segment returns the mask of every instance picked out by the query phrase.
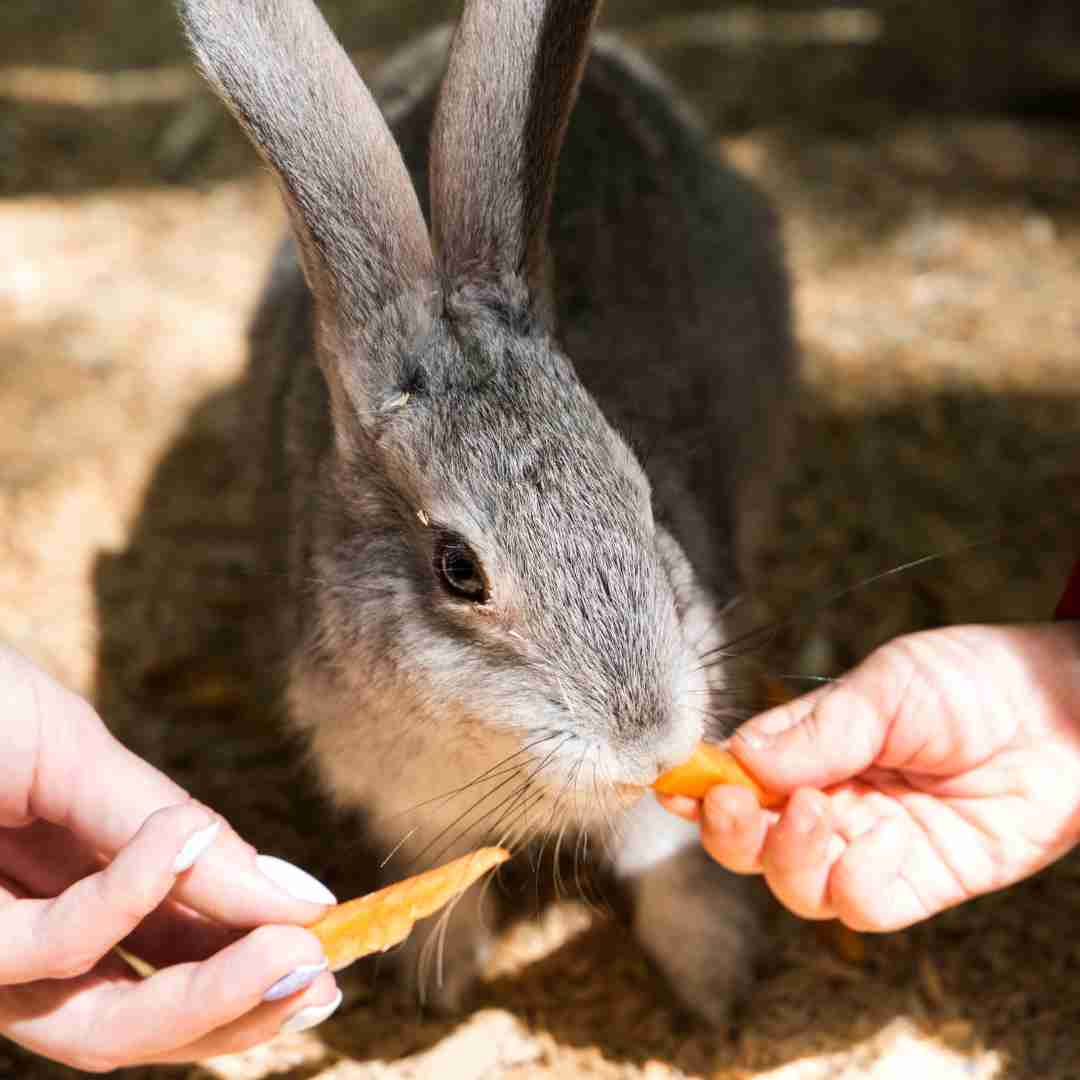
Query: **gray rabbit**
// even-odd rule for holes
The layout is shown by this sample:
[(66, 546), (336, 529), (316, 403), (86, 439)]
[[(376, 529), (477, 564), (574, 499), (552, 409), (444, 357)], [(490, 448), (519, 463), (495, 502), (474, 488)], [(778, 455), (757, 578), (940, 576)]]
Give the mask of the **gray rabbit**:
[[(701, 134), (646, 63), (602, 39), (589, 54), (597, 0), (468, 0), (446, 57), (433, 38), (392, 69), (404, 86), (393, 130), (310, 0), (178, 0), (183, 22), (203, 69), (279, 180), (297, 242), (279, 257), (253, 330), (250, 384), (259, 444), (267, 597), (291, 721), (305, 732), (328, 789), (341, 804), (364, 807), (394, 876), (487, 842), (557, 835), (610, 860), (633, 902), (636, 935), (688, 1004), (719, 1023), (749, 974), (759, 923), (741, 883), (703, 856), (693, 827), (663, 812), (640, 788), (689, 753), (719, 709), (726, 675), (712, 660), (725, 635), (722, 611), (738, 590), (740, 549), (755, 496), (749, 481), (768, 452), (793, 363), (788, 296), (776, 223), (761, 196), (708, 152)], [(435, 1000), (457, 1004), (482, 959), (499, 890), (486, 889), (452, 916)], [(405, 952), (411, 971), (420, 967), (423, 933)]]

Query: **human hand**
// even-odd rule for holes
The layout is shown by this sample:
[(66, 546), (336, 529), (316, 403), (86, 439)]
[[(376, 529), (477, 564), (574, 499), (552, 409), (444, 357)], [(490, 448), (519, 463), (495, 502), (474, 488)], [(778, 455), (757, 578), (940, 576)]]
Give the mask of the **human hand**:
[(701, 803), (671, 796), (661, 800), (671, 811), (702, 823), (702, 844), (717, 861), (737, 873), (762, 873), (774, 894), (794, 913), (812, 919), (837, 918), (855, 930), (882, 931), (902, 928), (975, 896), (1018, 882), (1061, 856), (1080, 839), (1080, 625), (1063, 623), (1017, 627), (954, 627), (902, 637), (881, 648), (837, 682), (756, 717), (736, 733), (728, 746), (765, 788), (791, 796), (780, 812), (762, 810), (749, 790), (727, 786), (714, 788)]
[[(293, 1031), (323, 1020), (341, 1001), (318, 940), (302, 927), (317, 920), (334, 898), (318, 881), (282, 860), (258, 855), (219, 817), (114, 739), (90, 707), (16, 653), (0, 647), (0, 970), (0, 1033), (35, 1052), (92, 1073), (135, 1064), (184, 1062), (243, 1049), (273, 1037), (285, 1024)], [(142, 980), (111, 950), (120, 945), (162, 970)]]

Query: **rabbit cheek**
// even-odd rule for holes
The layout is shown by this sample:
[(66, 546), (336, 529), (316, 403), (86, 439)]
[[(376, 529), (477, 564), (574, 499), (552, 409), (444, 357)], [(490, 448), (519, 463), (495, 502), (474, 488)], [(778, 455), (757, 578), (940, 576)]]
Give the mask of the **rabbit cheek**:
[(289, 712), (306, 731), (323, 779), (338, 804), (369, 807), (377, 832), (383, 819), (391, 819), (392, 844), (411, 828), (432, 836), (467, 810), (470, 804), (491, 793), (470, 820), (478, 826), (491, 826), (498, 817), (497, 804), (524, 780), (537, 763), (528, 745), (544, 737), (537, 728), (559, 717), (525, 674), (517, 673), (510, 655), (476, 647), (474, 633), (478, 621), (486, 627), (493, 615), (479, 606), (467, 605), (450, 625), (442, 617), (402, 619), (395, 637), (375, 640), (369, 634), (348, 659), (329, 668), (304, 657), (293, 663)]

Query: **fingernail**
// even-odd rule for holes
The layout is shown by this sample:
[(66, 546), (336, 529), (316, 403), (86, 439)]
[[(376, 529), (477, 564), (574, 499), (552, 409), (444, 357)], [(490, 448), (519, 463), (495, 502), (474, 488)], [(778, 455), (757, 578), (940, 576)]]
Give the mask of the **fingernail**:
[(282, 859), (267, 855), (258, 855), (255, 861), (260, 871), (280, 888), (296, 899), (317, 904), (330, 905), (336, 904), (337, 900), (333, 893), (314, 877), (298, 867)]
[(798, 835), (809, 836), (815, 829), (820, 819), (817, 807), (808, 804), (800, 800), (793, 800), (789, 806), (786, 817), (790, 828)]
[(221, 829), (221, 820), (216, 820), (211, 824), (197, 831), (188, 838), (174, 860), (172, 868), (174, 874), (179, 874), (189, 869), (206, 851), (213, 843)]
[(707, 792), (705, 799), (705, 813), (708, 821), (709, 827), (716, 831), (725, 831), (730, 832), (737, 831), (744, 822), (745, 816), (729, 805), (730, 801), (723, 789)]
[(326, 1020), (340, 1006), (343, 996), (340, 988), (332, 1001), (324, 1005), (310, 1006), (300, 1010), (288, 1019), (280, 1029), (280, 1033), (295, 1033), (314, 1027)]
[(289, 996), (309, 986), (328, 966), (328, 962), (324, 959), (321, 963), (299, 966), (275, 982), (263, 995), (263, 1002), (273, 1002)]
[(787, 708), (779, 708), (762, 714), (741, 727), (732, 737), (741, 740), (749, 749), (760, 750), (770, 745), (777, 736), (797, 726), (802, 718), (794, 710)]

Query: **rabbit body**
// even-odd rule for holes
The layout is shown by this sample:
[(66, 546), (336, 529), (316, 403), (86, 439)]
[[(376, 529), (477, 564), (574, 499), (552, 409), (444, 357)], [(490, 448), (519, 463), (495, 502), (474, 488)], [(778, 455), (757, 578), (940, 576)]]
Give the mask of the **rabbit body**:
[[(253, 327), (249, 380), (258, 446), (266, 581), (288, 581), (270, 596), (273, 624), (263, 635), (285, 672), (289, 719), (305, 733), (327, 787), (340, 804), (363, 807), (393, 877), (491, 840), (518, 843), (539, 833), (569, 833), (610, 856), (633, 901), (635, 933), (687, 1004), (718, 1022), (746, 980), (759, 932), (744, 886), (701, 853), (695, 828), (660, 811), (651, 797), (630, 798), (707, 734), (725, 675), (708, 657), (725, 636), (720, 611), (739, 589), (739, 550), (755, 472), (767, 455), (793, 364), (787, 287), (776, 224), (761, 195), (716, 158), (665, 86), (640, 59), (604, 39), (585, 60), (593, 4), (477, 1), (467, 5), (440, 99), (440, 39), (429, 38), (389, 70), (409, 90), (390, 115), (407, 174), (384, 199), (406, 228), (361, 221), (374, 235), (338, 242), (340, 187), (327, 192), (305, 172), (331, 174), (341, 163), (304, 164), (307, 146), (278, 135), (234, 72), (245, 60), (215, 55), (222, 28), (199, 20), (215, 0), (185, 0), (180, 9), (203, 65), (280, 176), (300, 243), (282, 249)], [(477, 971), (491, 921), (462, 904), (454, 916), (435, 999), (453, 1006)], [(535, 60), (510, 97), (486, 104), (488, 67)], [(269, 24), (294, 17), (283, 0), (254, 0)], [(402, 207), (409, 179), (429, 224), (418, 226)], [(405, 955), (417, 971), (422, 934)], [(500, 35), (521, 33), (513, 49)]]

